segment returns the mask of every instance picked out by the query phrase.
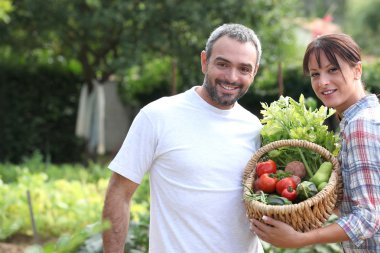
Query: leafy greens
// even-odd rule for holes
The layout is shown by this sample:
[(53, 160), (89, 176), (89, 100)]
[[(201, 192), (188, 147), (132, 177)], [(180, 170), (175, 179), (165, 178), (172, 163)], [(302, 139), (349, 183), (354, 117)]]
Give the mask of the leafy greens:
[[(265, 103), (261, 103), (263, 110), (260, 111), (263, 116), (261, 120), (263, 127), (261, 133), (262, 141), (262, 145), (268, 144), (274, 141), (288, 139), (300, 139), (309, 141), (321, 146), (330, 151), (333, 155), (337, 155), (339, 151), (338, 137), (333, 131), (329, 131), (327, 125), (325, 125), (325, 120), (334, 114), (336, 110), (322, 106), (318, 109), (307, 108), (305, 104), (305, 100), (302, 93), (298, 102), (290, 97), (285, 97), (281, 96), (277, 101), (272, 102), (269, 106)], [(269, 158), (274, 160), (280, 165), (285, 166), (288, 162), (296, 160), (304, 162), (309, 176), (310, 177), (314, 174), (320, 164), (322, 163), (321, 156), (313, 151), (307, 149), (292, 147), (282, 147), (268, 153)]]

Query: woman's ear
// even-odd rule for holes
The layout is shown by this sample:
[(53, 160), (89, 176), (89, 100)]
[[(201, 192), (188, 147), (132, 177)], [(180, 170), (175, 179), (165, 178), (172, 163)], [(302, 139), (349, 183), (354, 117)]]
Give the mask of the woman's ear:
[(360, 80), (362, 75), (362, 64), (360, 60), (355, 66), (354, 69), (354, 79), (356, 80)]

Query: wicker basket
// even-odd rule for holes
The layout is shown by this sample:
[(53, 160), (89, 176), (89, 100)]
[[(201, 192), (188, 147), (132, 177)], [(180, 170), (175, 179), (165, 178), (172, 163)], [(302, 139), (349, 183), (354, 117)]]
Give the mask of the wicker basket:
[(261, 220), (264, 214), (265, 215), (284, 222), (290, 225), (297, 231), (305, 232), (322, 226), (332, 213), (335, 207), (340, 203), (342, 195), (343, 185), (340, 172), (340, 167), (336, 158), (326, 149), (314, 143), (303, 140), (282, 140), (273, 142), (262, 147), (254, 154), (246, 166), (244, 174), (243, 184), (246, 186), (244, 190), (244, 196), (249, 194), (255, 179), (255, 168), (261, 157), (272, 150), (286, 146), (307, 148), (319, 154), (327, 161), (333, 162), (333, 170), (328, 183), (317, 195), (296, 204), (280, 206), (268, 205), (255, 200), (250, 200), (244, 197), (244, 202), (247, 210), (247, 217)]

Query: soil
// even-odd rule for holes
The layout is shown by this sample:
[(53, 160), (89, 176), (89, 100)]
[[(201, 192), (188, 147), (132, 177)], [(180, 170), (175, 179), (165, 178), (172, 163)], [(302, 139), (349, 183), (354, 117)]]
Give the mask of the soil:
[(0, 253), (23, 253), (27, 246), (28, 245), (19, 245), (7, 243), (0, 243)]
[(35, 242), (34, 238), (25, 236), (17, 235), (3, 242), (0, 242), (0, 253), (24, 253), (24, 250), (28, 247), (34, 244), (35, 244)]

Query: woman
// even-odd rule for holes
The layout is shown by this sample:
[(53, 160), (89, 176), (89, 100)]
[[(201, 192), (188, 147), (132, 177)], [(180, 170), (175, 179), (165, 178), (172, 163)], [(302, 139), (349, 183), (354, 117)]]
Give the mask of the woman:
[(362, 72), (360, 49), (350, 36), (343, 34), (331, 34), (318, 37), (309, 44), (304, 55), (303, 69), (306, 74), (310, 75), (312, 87), (318, 98), (328, 107), (335, 108), (338, 115), (341, 120), (340, 125), (341, 150), (339, 156), (344, 186), (343, 199), (339, 207), (340, 215), (336, 222), (327, 226), (307, 232), (298, 232), (288, 225), (268, 217), (263, 217), (265, 224), (253, 219), (251, 228), (261, 239), (281, 248), (297, 248), (304, 247), (309, 245), (342, 242), (342, 246), (345, 252), (380, 252), (380, 107), (378, 98), (373, 94), (367, 94), (361, 80)]

